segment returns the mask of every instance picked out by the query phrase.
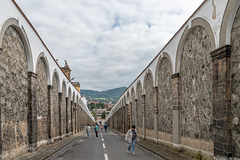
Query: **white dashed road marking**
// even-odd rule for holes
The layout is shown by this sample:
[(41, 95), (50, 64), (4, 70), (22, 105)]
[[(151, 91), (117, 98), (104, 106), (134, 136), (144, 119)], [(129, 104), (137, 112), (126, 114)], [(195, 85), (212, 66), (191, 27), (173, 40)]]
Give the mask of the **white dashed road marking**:
[(104, 142), (103, 145), (104, 150), (106, 148)]
[(107, 153), (106, 152), (106, 147), (104, 143), (103, 133), (101, 133), (102, 140), (103, 142), (104, 156), (105, 160), (109, 160), (108, 157)]
[(108, 157), (108, 155), (106, 154), (104, 154), (105, 160), (109, 160)]
[(83, 142), (85, 140), (80, 140), (77, 142)]

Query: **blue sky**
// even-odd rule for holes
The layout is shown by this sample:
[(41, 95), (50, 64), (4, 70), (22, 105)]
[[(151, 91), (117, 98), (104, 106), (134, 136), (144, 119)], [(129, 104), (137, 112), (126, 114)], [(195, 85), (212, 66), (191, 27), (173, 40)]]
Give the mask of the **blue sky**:
[(59, 60), (60, 65), (64, 66), (64, 60), (67, 60), (69, 65), (72, 70), (72, 77), (76, 77), (74, 81), (79, 81), (82, 89), (92, 89), (100, 91), (123, 86), (129, 86), (132, 82), (150, 62), (196, 9), (204, 0), (109, 0), (18, 0), (16, 1), (34, 26), (48, 47), (55, 58)]

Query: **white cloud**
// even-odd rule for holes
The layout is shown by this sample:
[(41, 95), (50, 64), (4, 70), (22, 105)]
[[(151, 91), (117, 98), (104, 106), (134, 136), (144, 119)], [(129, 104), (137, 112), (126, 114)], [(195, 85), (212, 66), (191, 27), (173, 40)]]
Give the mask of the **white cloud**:
[(150, 62), (200, 4), (204, 1), (202, 0), (146, 0), (87, 0), (67, 0), (33, 0), (16, 0), (19, 5), (36, 28), (51, 51), (55, 58), (59, 59), (62, 66), (63, 60), (67, 60), (72, 70), (72, 76), (81, 83), (81, 88), (88, 89), (104, 90), (116, 87), (128, 86)]

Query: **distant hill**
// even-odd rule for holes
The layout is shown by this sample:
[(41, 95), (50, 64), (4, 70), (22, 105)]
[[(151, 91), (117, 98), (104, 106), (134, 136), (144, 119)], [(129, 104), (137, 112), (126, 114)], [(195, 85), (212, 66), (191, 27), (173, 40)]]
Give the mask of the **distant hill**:
[(127, 88), (128, 87), (120, 87), (118, 88), (112, 89), (104, 91), (98, 92), (100, 91), (88, 90), (81, 89), (81, 95), (85, 95), (88, 100), (98, 100), (102, 102), (110, 102), (110, 101), (115, 104), (118, 99)]

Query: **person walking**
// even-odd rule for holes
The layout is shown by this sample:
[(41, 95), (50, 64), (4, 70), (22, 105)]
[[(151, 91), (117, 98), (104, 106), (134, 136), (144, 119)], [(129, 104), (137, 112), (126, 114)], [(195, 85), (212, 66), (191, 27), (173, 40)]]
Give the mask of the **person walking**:
[(108, 127), (106, 123), (105, 122), (104, 129), (105, 127), (105, 132), (107, 132), (107, 127)]
[(130, 149), (132, 148), (132, 154), (135, 155), (135, 142), (137, 138), (137, 132), (135, 128), (136, 128), (134, 124), (131, 129), (128, 130), (125, 137), (125, 141), (128, 142), (128, 148), (127, 153), (130, 153)]
[(102, 123), (100, 127), (101, 127), (101, 132), (103, 132), (103, 128)]
[(90, 134), (91, 128), (89, 124), (87, 124), (86, 131), (88, 138), (90, 138)]
[(96, 139), (98, 139), (98, 133), (99, 127), (97, 123), (96, 124), (94, 128), (96, 136)]

